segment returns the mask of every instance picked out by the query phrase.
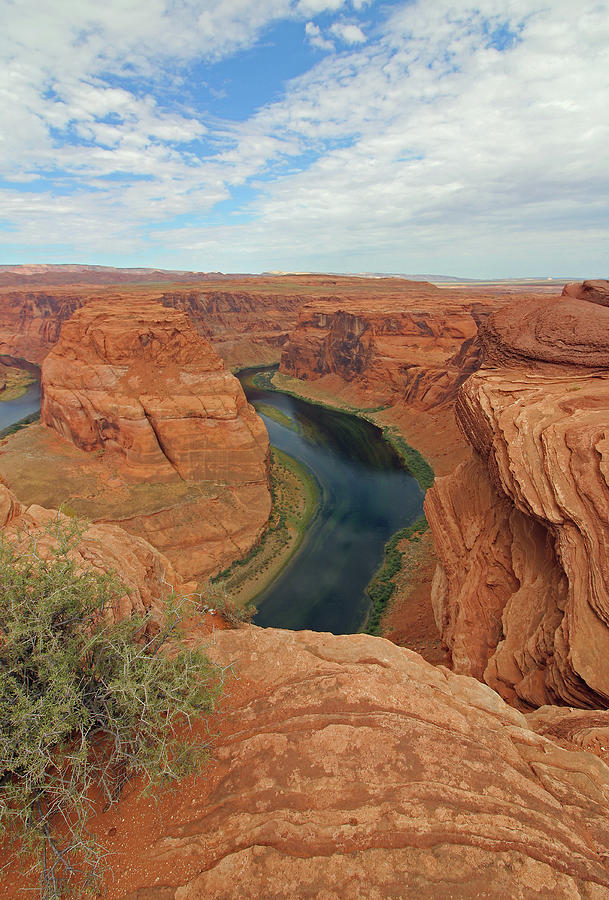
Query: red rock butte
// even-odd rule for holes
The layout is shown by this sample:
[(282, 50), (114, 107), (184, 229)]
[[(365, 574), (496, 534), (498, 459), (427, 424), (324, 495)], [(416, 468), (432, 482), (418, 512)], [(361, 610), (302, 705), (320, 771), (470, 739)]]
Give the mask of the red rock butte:
[(238, 380), (228, 371), (209, 343), (195, 332), (185, 313), (153, 303), (137, 302), (124, 309), (107, 303), (92, 303), (78, 310), (63, 326), (60, 339), (45, 360), (42, 370), (42, 422), (84, 451), (103, 450), (120, 458), (133, 478), (158, 481), (179, 475), (183, 480), (234, 483), (264, 482), (267, 478), (269, 444), (265, 426), (247, 402)]

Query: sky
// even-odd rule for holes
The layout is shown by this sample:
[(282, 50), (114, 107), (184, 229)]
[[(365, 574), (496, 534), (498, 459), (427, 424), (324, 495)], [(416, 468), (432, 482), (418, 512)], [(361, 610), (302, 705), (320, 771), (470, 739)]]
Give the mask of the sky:
[(392, 0), (0, 0), (0, 263), (72, 263), (232, 272), (295, 271), (429, 273), (481, 278), (534, 276), (609, 277), (609, 0)]

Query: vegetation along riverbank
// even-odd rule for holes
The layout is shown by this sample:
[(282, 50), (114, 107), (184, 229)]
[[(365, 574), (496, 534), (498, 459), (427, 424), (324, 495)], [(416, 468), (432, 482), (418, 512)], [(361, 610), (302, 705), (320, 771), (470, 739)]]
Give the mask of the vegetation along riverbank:
[(256, 597), (277, 577), (300, 547), (309, 524), (316, 513), (320, 502), (320, 487), (310, 470), (292, 457), (272, 446), (270, 473), (271, 477), (272, 509), (268, 527), (256, 547), (245, 557), (211, 579), (212, 589), (219, 589), (232, 599), (236, 607), (253, 613)]
[[(370, 612), (362, 630), (386, 637), (398, 644), (416, 650), (435, 664), (446, 663), (446, 656), (435, 624), (431, 602), (431, 582), (437, 560), (425, 517), (421, 516), (412, 524), (395, 532), (386, 544), (382, 564), (366, 588), (371, 600)], [(253, 384), (259, 388), (282, 392), (316, 405), (352, 414), (365, 419), (380, 428), (384, 439), (389, 442), (401, 459), (405, 467), (417, 480), (421, 488), (426, 492), (434, 483), (434, 471), (427, 459), (407, 442), (400, 427), (387, 416), (392, 412), (385, 407), (358, 407), (316, 385), (283, 375), (276, 368), (255, 374)]]
[(29, 385), (33, 383), (36, 379), (34, 375), (29, 371), (14, 366), (10, 366), (0, 363), (0, 402), (6, 402), (16, 400), (23, 396), (26, 392)]

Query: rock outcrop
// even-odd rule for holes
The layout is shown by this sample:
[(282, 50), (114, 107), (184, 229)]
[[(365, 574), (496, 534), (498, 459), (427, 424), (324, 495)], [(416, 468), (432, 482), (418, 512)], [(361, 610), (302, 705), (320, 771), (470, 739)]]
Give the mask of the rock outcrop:
[(35, 425), (11, 437), (1, 450), (0, 469), (9, 486), (27, 502), (57, 507), (67, 502), (72, 511), (97, 521), (118, 523), (131, 533), (144, 538), (168, 557), (182, 577), (205, 579), (247, 553), (261, 537), (271, 510), (268, 468), (269, 442), (264, 424), (246, 400), (239, 381), (227, 370), (208, 342), (199, 336), (184, 313), (147, 301), (133, 301), (128, 308), (100, 301), (83, 305), (63, 327), (61, 338), (44, 362), (42, 376), (42, 425)]
[[(220, 717), (213, 764), (200, 778), (187, 781), (156, 807), (139, 799), (136, 790), (91, 824), (108, 845), (112, 870), (107, 886), (109, 900), (141, 900), (158, 896), (168, 900), (310, 897), (345, 898), (531, 897), (600, 898), (609, 895), (609, 769), (604, 761), (570, 743), (579, 727), (569, 727), (559, 743), (534, 731), (527, 719), (483, 684), (426, 664), (418, 655), (378, 638), (250, 628), (217, 633), (208, 653), (222, 666), (232, 665), (238, 680), (228, 678), (226, 707)], [(540, 728), (555, 731), (557, 724), (542, 718)]]
[(609, 707), (609, 420), (609, 308), (576, 298), (573, 291), (555, 301), (526, 302), (495, 313), (480, 331), (486, 362), (461, 388), (456, 407), (458, 420), (475, 453), (449, 477), (437, 480), (425, 503), (440, 561), (432, 590), (436, 619), (451, 652), (454, 670), (483, 679), (510, 701), (529, 707), (551, 703), (583, 707)]
[[(172, 587), (182, 596), (194, 589), (195, 585), (184, 582), (174, 570), (169, 561), (144, 540), (127, 533), (119, 526), (103, 524), (90, 524), (82, 532), (68, 554), (80, 570), (116, 574), (125, 588), (125, 594), (118, 599), (115, 608), (105, 611), (117, 621), (133, 614), (151, 613), (153, 620), (161, 622), (163, 617), (164, 599)], [(37, 555), (44, 559), (58, 543), (58, 534), (68, 535), (71, 520), (59, 512), (36, 505), (25, 507), (5, 485), (0, 482), (0, 537), (25, 551), (34, 542)]]
[(130, 477), (156, 481), (173, 478), (177, 474), (182, 480), (222, 482), (232, 484), (266, 483), (269, 447), (265, 426), (247, 401), (238, 380), (224, 369), (224, 365), (209, 343), (196, 333), (185, 314), (153, 303), (140, 302), (123, 309), (102, 303), (90, 304), (77, 311), (63, 327), (60, 341), (47, 356), (42, 369), (42, 422), (84, 451), (99, 450), (116, 454), (128, 469)]
[(0, 300), (0, 356), (10, 361), (24, 361), (40, 365), (51, 348), (58, 339), (62, 324), (83, 303), (82, 298), (76, 295), (53, 295), (46, 292), (25, 292), (11, 291), (3, 294)]
[(316, 380), (332, 374), (368, 394), (371, 401), (390, 403), (402, 401), (410, 407), (426, 410), (435, 409), (454, 401), (459, 384), (480, 364), (476, 340), (478, 322), (489, 314), (496, 302), (469, 301), (428, 284), (405, 283), (400, 296), (387, 298), (374, 297), (345, 299), (338, 297), (314, 301), (303, 308), (298, 323), (282, 353), (280, 372), (297, 378)]
[(604, 306), (609, 306), (609, 280), (589, 280), (582, 283), (570, 283), (564, 286), (562, 294), (565, 296), (571, 296), (580, 299), (589, 301)]

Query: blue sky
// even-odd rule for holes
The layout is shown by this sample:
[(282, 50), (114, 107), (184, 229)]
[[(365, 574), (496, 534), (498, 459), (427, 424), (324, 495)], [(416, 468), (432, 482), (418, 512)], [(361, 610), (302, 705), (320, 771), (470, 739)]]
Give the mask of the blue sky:
[(609, 251), (609, 2), (558, 0), (424, 0), (386, 3), (367, 0), (117, 0), (0, 0), (6, 26), (0, 34), (1, 71), (0, 94), (0, 263), (62, 262), (245, 272), (270, 270), (429, 273), (481, 277), (536, 275), (608, 276)]

